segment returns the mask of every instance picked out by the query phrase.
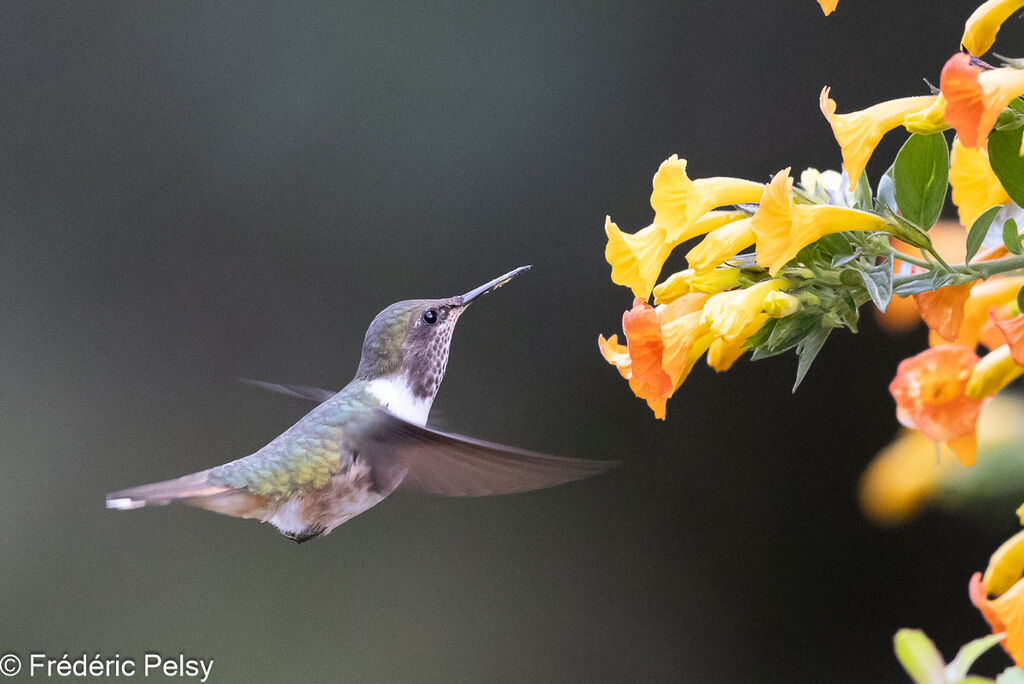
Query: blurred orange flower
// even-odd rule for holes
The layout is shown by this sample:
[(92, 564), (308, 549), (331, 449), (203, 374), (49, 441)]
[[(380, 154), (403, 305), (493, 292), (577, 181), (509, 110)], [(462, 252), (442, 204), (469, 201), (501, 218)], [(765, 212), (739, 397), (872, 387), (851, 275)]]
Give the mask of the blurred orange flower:
[(989, 624), (994, 634), (1005, 633), (1005, 637), (1001, 642), (1003, 647), (1019, 666), (1024, 665), (1024, 582), (1018, 581), (995, 599), (989, 599), (981, 573), (974, 573), (969, 584), (969, 595), (971, 601)]
[(977, 437), (976, 428), (983, 401), (966, 396), (965, 390), (972, 371), (979, 359), (971, 347), (960, 345), (940, 345), (926, 350), (901, 362), (889, 389), (897, 404), (897, 417), (902, 424), (919, 430), (933, 442), (947, 443), (964, 465), (972, 465), (976, 459)]
[(1024, 365), (1024, 314), (1019, 314), (1011, 318), (1005, 319), (1000, 319), (997, 315), (995, 311), (990, 311), (990, 319), (994, 325), (1004, 337), (1009, 347), (1011, 356), (1015, 363), (1019, 365)]

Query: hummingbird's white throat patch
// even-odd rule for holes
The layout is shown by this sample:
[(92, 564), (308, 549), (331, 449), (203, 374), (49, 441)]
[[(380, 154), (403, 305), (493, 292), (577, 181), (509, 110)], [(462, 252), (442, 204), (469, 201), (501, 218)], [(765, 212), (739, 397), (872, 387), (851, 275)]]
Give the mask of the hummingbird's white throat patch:
[(403, 375), (378, 378), (370, 382), (368, 388), (381, 402), (382, 406), (391, 413), (407, 421), (421, 426), (426, 424), (428, 416), (434, 397), (424, 398), (417, 397), (414, 392), (407, 376)]

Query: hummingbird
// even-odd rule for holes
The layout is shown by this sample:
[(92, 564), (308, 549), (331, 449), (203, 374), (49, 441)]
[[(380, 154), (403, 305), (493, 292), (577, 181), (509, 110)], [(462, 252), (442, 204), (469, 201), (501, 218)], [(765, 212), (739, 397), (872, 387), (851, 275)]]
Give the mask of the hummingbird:
[(374, 318), (365, 335), (359, 364), (353, 380), (338, 392), (290, 386), (270, 386), (320, 402), (313, 410), (261, 449), (245, 457), (182, 477), (107, 494), (106, 508), (122, 510), (164, 505), (177, 501), (220, 513), (272, 523), (283, 535), (300, 543), (324, 534), (383, 500), (398, 487), (445, 496), (483, 496), (541, 489), (599, 474), (615, 466), (617, 462), (558, 457), (438, 431), (425, 424), (446, 369), (454, 326), (470, 304), (480, 296), (497, 289), (531, 267), (523, 265), (458, 297), (408, 300), (389, 305)]

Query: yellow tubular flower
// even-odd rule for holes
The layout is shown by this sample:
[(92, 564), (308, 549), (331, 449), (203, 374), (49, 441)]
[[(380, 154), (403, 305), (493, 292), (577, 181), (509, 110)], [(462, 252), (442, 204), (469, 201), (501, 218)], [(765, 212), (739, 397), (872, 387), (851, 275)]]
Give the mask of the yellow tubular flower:
[(960, 223), (969, 228), (984, 211), (992, 206), (1006, 204), (1010, 199), (991, 168), (987, 151), (984, 147), (974, 148), (966, 148), (958, 138), (954, 138), (950, 159), (949, 182), (952, 188), (952, 201), (958, 208)]
[(968, 19), (965, 24), (965, 28), (961, 43), (962, 47), (975, 57), (979, 57), (989, 50), (993, 44), (1000, 26), (1016, 11), (1024, 6), (1024, 0), (990, 0), (977, 8)]
[(654, 225), (664, 228), (669, 242), (683, 241), (707, 231), (697, 231), (695, 224), (699, 218), (710, 210), (720, 206), (758, 201), (763, 190), (763, 184), (736, 178), (719, 177), (691, 180), (686, 173), (686, 160), (674, 155), (663, 162), (653, 179), (653, 190), (650, 201), (655, 213)]
[(692, 269), (699, 274), (709, 272), (755, 242), (755, 236), (751, 226), (751, 218), (746, 218), (725, 225), (708, 233), (705, 238), (686, 254), (687, 261)]
[(635, 296), (646, 299), (649, 295), (671, 250), (670, 246), (666, 244), (664, 230), (657, 226), (649, 226), (634, 234), (624, 234), (610, 218), (606, 217), (605, 229), (608, 240), (605, 251), (606, 260), (612, 267), (611, 279), (614, 283), (630, 288)]
[(744, 289), (720, 293), (710, 297), (704, 305), (701, 323), (719, 338), (723, 339), (727, 342), (743, 342), (758, 329), (768, 319), (763, 313), (764, 299), (770, 292), (782, 289), (790, 285), (787, 280), (779, 278), (762, 281)]
[(1010, 354), (1009, 345), (1003, 345), (986, 355), (975, 365), (965, 390), (968, 397), (979, 400), (995, 394), (1019, 376), (1024, 373), (1024, 367), (1015, 363)]
[[(691, 235), (678, 236), (675, 240), (667, 239), (666, 232), (659, 226), (651, 225), (633, 234), (624, 233), (607, 216), (605, 229), (608, 240), (605, 252), (606, 259), (612, 267), (611, 280), (617, 284), (630, 288), (637, 297), (648, 298), (666, 260), (673, 249)], [(696, 221), (688, 232), (696, 236), (747, 216), (741, 211), (711, 211)]]
[(700, 309), (672, 318), (667, 307), (662, 324), (662, 336), (664, 344), (663, 368), (670, 378), (674, 388), (678, 388), (686, 378), (697, 360), (705, 351), (713, 338), (701, 325), (701, 313)]
[(768, 269), (772, 277), (805, 246), (828, 234), (849, 230), (884, 230), (887, 221), (877, 215), (837, 206), (825, 205), (797, 205), (793, 203), (792, 192), (793, 179), (789, 176), (790, 169), (786, 168), (775, 175), (766, 188), (759, 207), (750, 221), (756, 237), (757, 264)]
[(827, 85), (821, 92), (819, 102), (822, 113), (828, 121), (841, 148), (844, 166), (850, 181), (850, 190), (854, 189), (875, 147), (886, 132), (902, 124), (908, 115), (927, 109), (935, 103), (937, 96), (907, 97), (880, 103), (863, 110), (844, 114), (836, 114), (836, 102), (829, 98), (830, 89)]
[(909, 114), (903, 119), (903, 126), (908, 132), (926, 135), (946, 130), (951, 126), (945, 121), (946, 103), (945, 97), (940, 93), (932, 104), (926, 109)]

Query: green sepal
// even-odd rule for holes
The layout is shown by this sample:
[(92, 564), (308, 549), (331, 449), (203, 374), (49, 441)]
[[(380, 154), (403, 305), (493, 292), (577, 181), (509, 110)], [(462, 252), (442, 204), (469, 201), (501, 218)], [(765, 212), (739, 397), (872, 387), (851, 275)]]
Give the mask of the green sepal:
[(948, 189), (949, 150), (944, 136), (941, 132), (927, 135), (912, 134), (898, 153), (893, 166), (894, 197), (903, 217), (920, 227), (929, 228), (939, 219)]
[(924, 230), (905, 218), (895, 213), (890, 210), (887, 216), (890, 233), (894, 236), (906, 243), (929, 252), (933, 250), (932, 242)]
[(967, 263), (976, 255), (984, 241), (995, 217), (1003, 207), (1003, 205), (996, 205), (988, 209), (984, 212), (976, 219), (971, 227), (966, 240), (966, 246), (965, 263)]
[(1024, 206), (1024, 159), (1019, 155), (1024, 128), (1018, 128), (991, 131), (988, 138), (988, 150), (990, 164), (1000, 183), (1009, 196), (1016, 204)]
[(941, 655), (933, 643), (922, 630), (902, 628), (894, 636), (894, 648), (896, 656), (906, 672), (916, 684), (946, 684), (945, 664)]

